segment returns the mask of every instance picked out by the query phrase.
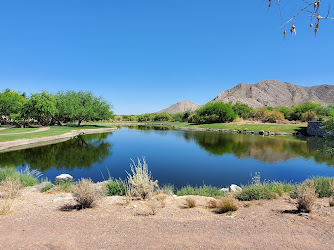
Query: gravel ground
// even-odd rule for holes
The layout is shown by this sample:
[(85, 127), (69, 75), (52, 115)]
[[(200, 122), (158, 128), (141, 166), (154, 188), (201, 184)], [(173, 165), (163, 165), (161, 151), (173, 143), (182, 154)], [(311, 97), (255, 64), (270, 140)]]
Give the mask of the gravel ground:
[(334, 249), (334, 207), (329, 207), (327, 199), (318, 199), (310, 216), (300, 216), (294, 213), (295, 201), (287, 197), (274, 200), (253, 201), (249, 207), (246, 202), (239, 202), (239, 210), (230, 215), (224, 214), (218, 214), (206, 207), (206, 201), (211, 198), (195, 197), (198, 206), (191, 208), (184, 208), (185, 197), (168, 197), (164, 203), (145, 201), (131, 201), (128, 205), (124, 197), (111, 197), (103, 198), (93, 209), (63, 211), (64, 206), (74, 204), (72, 195), (67, 193), (56, 193), (52, 194), (40, 193), (34, 186), (23, 190), (21, 196), (16, 200), (14, 210), (11, 214), (0, 216), (0, 249), (167, 249), (263, 249)]

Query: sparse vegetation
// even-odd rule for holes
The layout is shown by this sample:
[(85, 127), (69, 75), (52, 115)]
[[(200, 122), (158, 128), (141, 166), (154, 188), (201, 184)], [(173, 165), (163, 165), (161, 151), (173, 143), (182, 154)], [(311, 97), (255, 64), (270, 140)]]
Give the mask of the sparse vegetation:
[(312, 211), (312, 207), (316, 198), (315, 188), (314, 185), (314, 181), (312, 180), (306, 180), (306, 181), (302, 183), (298, 186), (297, 193), (298, 191), (297, 204), (297, 209), (299, 212), (303, 212), (308, 213)]
[(21, 183), (22, 187), (33, 186), (37, 184), (38, 184), (38, 179), (41, 175), (41, 173), (40, 172), (36, 170), (32, 170), (27, 166), (24, 170), (18, 171), (15, 170), (15, 168), (9, 167), (0, 168), (0, 182), (1, 182), (5, 180), (13, 180), (11, 181), (17, 180)]
[(98, 191), (94, 185), (94, 183), (89, 179), (85, 179), (83, 178), (77, 182), (73, 187), (73, 196), (78, 205), (80, 209), (90, 208), (102, 197), (102, 193)]
[(192, 195), (206, 196), (209, 197), (222, 196), (222, 192), (216, 187), (214, 187), (210, 185), (205, 185), (198, 187), (193, 187), (189, 185), (181, 188), (181, 189), (177, 191), (177, 195), (179, 196)]
[(110, 179), (106, 184), (107, 194), (109, 196), (124, 196), (126, 193), (124, 182), (121, 180), (114, 180)]
[(233, 212), (238, 210), (238, 205), (236, 200), (232, 198), (223, 197), (219, 199), (217, 203), (216, 208), (217, 213), (222, 213)]
[(20, 192), (21, 184), (19, 180), (18, 179), (12, 180), (14, 179), (7, 179), (0, 182), (0, 215), (4, 215), (8, 214), (12, 212), (15, 200), (16, 197), (19, 196)]
[(188, 197), (185, 199), (185, 207), (188, 208), (192, 208), (196, 207), (196, 200), (194, 198)]
[(326, 197), (330, 197), (333, 193), (332, 186), (334, 183), (334, 178), (328, 177), (314, 177), (312, 179), (314, 183), (315, 192), (317, 193), (320, 198)]

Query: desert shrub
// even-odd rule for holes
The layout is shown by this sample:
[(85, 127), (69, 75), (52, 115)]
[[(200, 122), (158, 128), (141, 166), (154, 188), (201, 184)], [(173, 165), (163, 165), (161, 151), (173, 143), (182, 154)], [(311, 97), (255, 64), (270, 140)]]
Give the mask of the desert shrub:
[(9, 213), (13, 210), (14, 201), (17, 196), (19, 196), (20, 192), (21, 185), (22, 185), (18, 179), (14, 180), (12, 179), (7, 179), (0, 182), (0, 215), (5, 215)]
[(332, 194), (330, 198), (329, 205), (333, 207), (334, 205), (334, 184), (333, 182), (331, 186), (332, 192)]
[(152, 120), (155, 121), (169, 121), (173, 120), (172, 116), (169, 114), (164, 112), (162, 113), (158, 113), (154, 114)]
[(139, 158), (138, 157), (138, 161), (137, 165), (132, 159), (132, 164), (130, 164), (131, 171), (131, 175), (129, 172), (128, 175), (126, 190), (127, 194), (135, 197), (139, 197), (143, 199), (150, 197), (158, 186), (158, 180), (154, 181), (151, 175), (151, 172), (149, 172), (147, 163), (146, 162), (145, 158), (143, 158), (143, 164)]
[(177, 191), (177, 195), (179, 196), (190, 195), (194, 195), (205, 196), (209, 197), (222, 196), (222, 192), (216, 187), (214, 187), (210, 185), (205, 185), (198, 187), (186, 186)]
[(185, 207), (190, 208), (196, 207), (196, 200), (192, 198), (188, 197), (185, 199)]
[(216, 208), (217, 213), (224, 213), (236, 211), (238, 210), (238, 205), (236, 200), (232, 198), (230, 198), (222, 197), (222, 198), (218, 200)]
[(207, 200), (207, 207), (210, 208), (216, 208), (218, 203), (217, 200), (218, 199), (211, 199)]
[(292, 112), (290, 108), (285, 106), (278, 106), (280, 107), (276, 107), (275, 109), (282, 113), (283, 113), (285, 119), (290, 119), (291, 112)]
[(40, 190), (42, 191), (40, 192), (46, 192), (50, 190), (55, 187), (55, 185), (48, 181), (44, 182), (40, 184), (42, 185)]
[(271, 123), (277, 123), (275, 122), (280, 121), (284, 120), (284, 114), (277, 110), (272, 110), (274, 111), (268, 111), (265, 116), (265, 120)]
[(308, 121), (312, 121), (317, 119), (317, 117), (316, 113), (312, 111), (310, 111), (303, 113), (301, 116), (301, 121), (305, 122)]
[(123, 182), (124, 181), (118, 180), (110, 180), (106, 183), (107, 195), (110, 196), (124, 196), (125, 194), (125, 186)]
[(265, 120), (267, 115), (268, 111), (266, 107), (262, 107), (254, 109), (253, 108), (251, 115), (255, 120), (257, 120), (261, 121)]
[(314, 111), (317, 107), (322, 106), (319, 104), (310, 102), (306, 102), (298, 105), (293, 105), (291, 109), (292, 111), (290, 115), (290, 119), (293, 120), (301, 120), (302, 115), (306, 112), (310, 111)]
[(294, 187), (294, 186), (288, 183), (270, 182), (267, 182), (256, 185), (252, 185), (244, 186), (241, 192), (236, 193), (235, 197), (239, 200), (243, 201), (247, 201), (263, 199), (274, 199), (278, 197), (276, 196), (281, 196), (285, 193), (293, 191)]
[(234, 112), (232, 106), (232, 105), (220, 102), (212, 102), (203, 106), (195, 111), (195, 116), (191, 117), (191, 121), (199, 124), (206, 123), (215, 123), (230, 122), (234, 120), (237, 116)]
[(314, 183), (315, 192), (319, 195), (320, 198), (326, 197), (330, 197), (333, 194), (332, 185), (334, 182), (334, 178), (326, 177), (314, 177), (316, 178), (312, 178), (312, 180)]
[(249, 118), (251, 115), (252, 108), (250, 107), (246, 104), (238, 102), (236, 102), (233, 106), (233, 110), (238, 117), (245, 119)]
[(79, 208), (83, 209), (92, 207), (101, 197), (102, 193), (98, 191), (94, 185), (94, 183), (89, 179), (82, 178), (81, 180), (80, 180), (74, 185), (73, 190), (73, 196), (79, 207)]
[(175, 191), (174, 185), (170, 184), (166, 184), (168, 185), (164, 185), (160, 187), (156, 190), (156, 193), (158, 194), (173, 195), (174, 193), (174, 189)]
[(305, 182), (301, 183), (298, 187), (297, 191), (298, 195), (297, 200), (297, 210), (300, 212), (304, 212), (308, 213), (312, 211), (312, 207), (316, 198), (316, 195), (314, 185), (314, 181), (312, 180), (306, 180)]

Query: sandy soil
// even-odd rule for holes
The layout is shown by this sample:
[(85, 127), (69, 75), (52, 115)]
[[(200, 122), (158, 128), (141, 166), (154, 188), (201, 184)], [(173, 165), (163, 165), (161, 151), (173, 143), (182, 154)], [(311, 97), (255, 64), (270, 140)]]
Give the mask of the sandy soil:
[[(74, 204), (71, 194), (49, 194), (41, 193), (34, 187), (25, 189), (15, 204), (15, 208), (12, 214), (0, 216), (0, 249), (176, 249), (252, 249), (333, 249), (334, 243), (334, 207), (328, 207), (328, 199), (318, 199), (310, 216), (299, 216), (294, 213), (295, 205), (294, 201), (287, 197), (275, 200), (254, 201), (250, 207), (245, 206), (246, 202), (239, 202), (240, 209), (230, 216), (223, 214), (217, 214), (206, 206), (206, 197), (196, 197), (198, 206), (189, 209), (183, 206), (185, 197), (167, 197), (165, 208), (162, 203), (155, 203), (139, 201), (133, 201), (127, 205), (123, 197), (106, 197), (93, 209), (61, 211), (64, 205)], [(151, 216), (153, 206), (156, 214)]]

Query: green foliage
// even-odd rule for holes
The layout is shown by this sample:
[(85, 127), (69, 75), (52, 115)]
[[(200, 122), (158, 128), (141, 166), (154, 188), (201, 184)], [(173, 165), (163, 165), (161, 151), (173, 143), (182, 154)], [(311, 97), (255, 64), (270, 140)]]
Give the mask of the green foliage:
[(153, 114), (147, 113), (146, 114), (138, 115), (137, 118), (138, 122), (145, 122), (152, 121), (153, 119)]
[(126, 191), (125, 190), (125, 186), (123, 182), (124, 181), (118, 180), (109, 180), (106, 184), (107, 191), (107, 195), (110, 196), (124, 196)]
[(294, 186), (290, 184), (286, 183), (272, 182), (267, 182), (256, 185), (253, 185), (243, 186), (242, 191), (236, 194), (236, 198), (239, 200), (243, 201), (247, 201), (263, 199), (273, 199), (286, 193), (290, 192), (294, 190)]
[(233, 110), (232, 105), (223, 103), (221, 102), (212, 102), (203, 106), (195, 111), (195, 115), (193, 116), (191, 120), (196, 123), (198, 124), (209, 123), (220, 123), (229, 122), (233, 121), (236, 117), (236, 115)]
[(273, 111), (269, 111), (266, 113), (265, 120), (271, 123), (276, 123), (278, 121), (284, 120), (284, 114), (279, 111), (275, 110), (271, 110)]
[(331, 119), (323, 122), (322, 125), (321, 129), (323, 129), (327, 134), (325, 137), (324, 149), (322, 150), (324, 154), (334, 155), (334, 118)]
[(31, 95), (31, 96), (25, 104), (23, 110), (24, 108), (24, 113), (27, 119), (31, 118), (37, 120), (40, 124), (44, 125), (48, 125), (50, 124), (52, 119), (58, 112), (56, 105), (57, 103), (55, 96), (52, 95), (45, 91), (41, 92), (43, 93), (35, 93)]
[(195, 195), (211, 197), (222, 196), (222, 192), (216, 187), (214, 187), (210, 185), (205, 185), (198, 187), (193, 187), (189, 185), (181, 188), (180, 190), (177, 190), (177, 195), (180, 196), (191, 195)]
[(291, 108), (284, 106), (278, 106), (280, 107), (276, 107), (275, 109), (282, 113), (283, 113), (285, 119), (290, 119), (291, 112), (292, 112)]
[(254, 119), (262, 121), (265, 120), (267, 115), (268, 111), (266, 107), (259, 107), (261, 108), (257, 108), (253, 110), (252, 111), (252, 116)]
[(315, 177), (311, 179), (313, 181), (314, 185), (315, 191), (318, 195), (321, 198), (325, 197), (329, 197), (334, 194), (332, 188), (333, 183), (334, 185), (334, 178), (328, 177)]
[(46, 184), (45, 182), (42, 188), (41, 187), (41, 192), (46, 192), (50, 190), (56, 186), (50, 182), (46, 182)]
[(169, 114), (164, 112), (162, 113), (157, 113), (153, 115), (152, 120), (155, 121), (170, 121), (172, 120), (172, 116)]
[(182, 122), (183, 121), (184, 113), (181, 112), (181, 113), (172, 114), (171, 117), (172, 115), (172, 120), (176, 122)]
[(314, 110), (317, 115), (322, 117), (326, 117), (326, 116), (330, 117), (334, 117), (334, 104), (329, 104), (329, 105), (325, 107), (326, 106), (320, 106), (315, 108), (315, 110)]
[(316, 108), (321, 106), (321, 105), (317, 103), (308, 102), (292, 106), (292, 112), (290, 116), (290, 119), (293, 120), (300, 120), (303, 113), (310, 111), (314, 111)]
[(2, 167), (4, 168), (0, 168), (0, 182), (7, 180), (15, 181), (18, 180), (21, 184), (23, 187), (32, 186), (38, 184), (38, 177), (41, 174), (37, 171), (32, 170), (31, 172), (28, 167), (23, 171), (19, 171), (21, 172), (16, 171), (15, 168), (9, 167)]
[(317, 119), (317, 116), (315, 112), (313, 111), (308, 111), (304, 113), (301, 116), (300, 120), (303, 122), (309, 121), (313, 121)]
[(237, 104), (236, 102), (234, 106), (233, 104), (233, 110), (235, 114), (244, 119), (248, 119), (251, 115), (252, 108), (247, 105), (248, 104), (242, 104), (244, 103), (237, 102)]
[(20, 94), (18, 93), (14, 90), (7, 89), (3, 91), (5, 92), (0, 93), (0, 121), (2, 118), (2, 116), (7, 117), (8, 121), (11, 123), (15, 123), (20, 124), (22, 121), (23, 116), (22, 111), (24, 104), (25, 106), (26, 100), (25, 95)]

